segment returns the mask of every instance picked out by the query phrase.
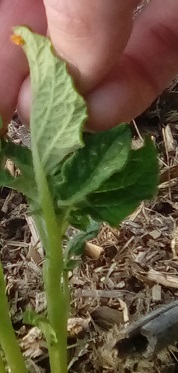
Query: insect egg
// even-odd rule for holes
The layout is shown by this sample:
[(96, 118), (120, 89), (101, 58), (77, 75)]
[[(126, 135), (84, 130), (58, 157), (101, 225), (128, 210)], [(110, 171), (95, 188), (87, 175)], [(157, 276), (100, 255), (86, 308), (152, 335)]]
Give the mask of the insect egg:
[(19, 35), (12, 34), (10, 37), (10, 38), (12, 42), (13, 43), (19, 46), (25, 45), (24, 44), (25, 42), (23, 38)]

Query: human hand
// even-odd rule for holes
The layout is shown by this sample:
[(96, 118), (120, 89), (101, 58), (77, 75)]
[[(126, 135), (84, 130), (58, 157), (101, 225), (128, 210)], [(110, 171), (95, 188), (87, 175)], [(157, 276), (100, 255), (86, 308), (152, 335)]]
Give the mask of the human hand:
[[(150, 4), (136, 17), (132, 28), (132, 18), (133, 10), (140, 1), (136, 0), (89, 0), (44, 0), (49, 33), (57, 53), (67, 60), (70, 64), (71, 71), (79, 89), (84, 95), (87, 101), (89, 114), (90, 127), (95, 130), (113, 126), (123, 121), (129, 121), (141, 113), (161, 92), (178, 71), (178, 0), (161, 1), (163, 0), (151, 0)], [(0, 66), (0, 110), (5, 124), (9, 121), (17, 103), (21, 114), (27, 120), (29, 115), (30, 99), (30, 94), (28, 74), (28, 67), (27, 62), (20, 49), (10, 44), (9, 37), (12, 26), (19, 24), (29, 25), (34, 31), (45, 34), (47, 29), (45, 13), (42, 0), (14, 0), (10, 5), (10, 0), (1, 0), (0, 9), (2, 20), (0, 24), (1, 49)]]

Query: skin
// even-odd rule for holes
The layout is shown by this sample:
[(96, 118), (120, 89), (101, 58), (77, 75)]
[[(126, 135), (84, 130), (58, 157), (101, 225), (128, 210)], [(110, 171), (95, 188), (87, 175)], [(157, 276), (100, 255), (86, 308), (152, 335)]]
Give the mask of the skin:
[(20, 114), (26, 123), (29, 119), (30, 105), (30, 83), (28, 75), (28, 65), (22, 50), (11, 43), (9, 37), (12, 32), (12, 27), (21, 24), (25, 24), (29, 26), (36, 32), (49, 35), (54, 45), (57, 54), (66, 59), (77, 86), (86, 99), (88, 107), (90, 129), (95, 131), (111, 127), (123, 121), (129, 121), (143, 112), (178, 73), (178, 0), (165, 1), (159, 0), (152, 0), (133, 21), (133, 11), (140, 1), (132, 0), (48, 0), (0, 0), (0, 37), (1, 43), (0, 66), (0, 112), (3, 119), (4, 127), (9, 122), (17, 105)]

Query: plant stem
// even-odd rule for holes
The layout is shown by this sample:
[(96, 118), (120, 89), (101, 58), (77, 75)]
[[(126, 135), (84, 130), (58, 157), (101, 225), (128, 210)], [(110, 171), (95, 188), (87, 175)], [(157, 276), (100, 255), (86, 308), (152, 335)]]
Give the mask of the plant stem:
[[(57, 260), (53, 261), (52, 258), (46, 258), (43, 269), (44, 281), (47, 303), (48, 318), (56, 334), (58, 340), (59, 348), (60, 368), (59, 373), (67, 373), (67, 330), (65, 297), (64, 296), (60, 282), (59, 275), (58, 262)], [(60, 250), (59, 245), (58, 246), (58, 250)], [(54, 372), (56, 373), (56, 370)]]
[[(45, 261), (43, 267), (43, 274), (45, 293), (46, 293), (47, 307), (48, 318), (53, 329), (56, 335), (58, 341), (58, 345), (51, 345), (50, 341), (47, 340), (50, 361), (51, 373), (67, 373), (67, 336), (66, 303), (65, 295), (62, 288), (62, 273), (60, 273), (60, 261), (61, 259), (60, 252), (62, 252), (62, 232), (61, 235), (58, 229), (56, 233), (53, 230), (53, 235), (57, 233), (58, 239), (57, 244), (49, 245), (46, 251), (46, 256)], [(49, 238), (49, 232), (47, 228), (46, 232), (44, 237), (43, 230), (38, 226), (41, 222), (37, 219), (35, 220), (40, 237), (46, 250), (45, 242), (46, 244), (46, 233)], [(48, 227), (46, 224), (46, 228)]]
[(6, 373), (5, 365), (3, 361), (3, 359), (0, 353), (0, 373)]
[(44, 220), (45, 228), (45, 232), (41, 226), (37, 226), (42, 241), (46, 252), (46, 257), (43, 268), (44, 285), (46, 294), (48, 318), (51, 325), (56, 335), (58, 341), (59, 357), (58, 365), (56, 359), (56, 346), (49, 348), (50, 359), (51, 363), (51, 373), (67, 373), (67, 333), (66, 310), (66, 302), (62, 287), (63, 265), (63, 261), (62, 240), (64, 219), (61, 218), (61, 223), (59, 228), (56, 216), (51, 195), (43, 168), (41, 164), (37, 148), (34, 141), (33, 148), (33, 157), (34, 167), (40, 202), (40, 206), (42, 211), (42, 216)]
[(27, 373), (27, 371), (24, 360), (17, 341), (15, 335), (9, 314), (9, 310), (8, 303), (6, 296), (5, 285), (4, 275), (3, 273), (2, 266), (0, 263), (0, 323), (1, 321), (0, 330), (0, 345), (1, 345), (5, 355), (5, 357), (9, 366), (11, 370), (11, 373)]
[[(66, 333), (65, 338), (67, 342), (67, 326), (69, 314), (70, 303), (69, 290), (68, 275), (68, 271), (64, 271), (63, 274), (63, 295), (65, 311), (64, 316), (64, 322), (65, 328), (64, 332)], [(67, 349), (66, 350), (66, 354), (68, 354), (67, 353)], [(67, 356), (68, 355), (66, 355), (66, 360), (67, 358)]]

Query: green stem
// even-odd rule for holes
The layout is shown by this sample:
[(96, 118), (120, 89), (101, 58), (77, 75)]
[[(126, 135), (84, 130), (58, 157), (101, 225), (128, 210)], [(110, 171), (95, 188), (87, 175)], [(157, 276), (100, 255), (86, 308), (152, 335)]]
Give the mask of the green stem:
[(66, 315), (68, 321), (69, 311), (70, 300), (69, 289), (68, 273), (68, 271), (64, 271), (63, 274), (64, 287), (63, 289), (65, 301), (66, 307)]
[[(68, 336), (67, 330), (67, 326), (69, 315), (70, 302), (69, 289), (68, 273), (69, 272), (65, 271), (63, 273), (63, 295), (65, 311), (64, 318), (64, 322), (65, 328), (64, 332), (66, 333), (65, 336), (66, 342), (67, 340), (67, 334)], [(66, 350), (66, 354), (68, 354), (67, 353), (67, 349)], [(67, 358), (67, 356), (68, 355), (66, 355), (66, 360)]]
[(9, 314), (9, 310), (8, 303), (6, 296), (5, 285), (4, 275), (3, 273), (2, 266), (0, 263), (0, 324), (1, 322), (0, 329), (0, 344), (3, 350), (8, 364), (11, 370), (11, 373), (27, 373), (27, 371), (24, 360), (17, 341), (15, 335)]
[(56, 360), (56, 344), (53, 350), (52, 345), (49, 350), (51, 365), (51, 373), (67, 373), (67, 334), (65, 297), (64, 296), (62, 287), (63, 265), (63, 261), (62, 240), (64, 219), (61, 218), (61, 223), (59, 228), (55, 212), (51, 195), (43, 168), (41, 164), (35, 142), (34, 141), (33, 152), (33, 157), (36, 179), (42, 212), (42, 216), (44, 220), (45, 230), (39, 226), (37, 227), (46, 251), (46, 257), (43, 268), (44, 285), (46, 294), (48, 318), (51, 325), (56, 335), (58, 341), (59, 355), (59, 360), (57, 365)]
[[(59, 373), (67, 373), (67, 333), (66, 312), (66, 308), (65, 303), (66, 303), (60, 282), (62, 281), (58, 276), (59, 272), (58, 265), (58, 260), (53, 261), (52, 257), (47, 257), (44, 264), (43, 271), (44, 282), (47, 302), (47, 308), (49, 321), (55, 332), (58, 340), (59, 348), (60, 368)], [(60, 250), (59, 245), (58, 246), (58, 250)], [(54, 354), (55, 357), (55, 351)]]
[[(57, 347), (56, 344), (52, 345), (47, 340), (50, 361), (51, 373), (67, 373), (67, 332), (66, 309), (66, 300), (63, 292), (62, 285), (62, 274), (60, 271), (61, 261), (60, 253), (62, 250), (62, 233), (61, 235), (58, 229), (57, 232), (53, 231), (53, 236), (54, 234), (58, 236), (57, 245), (52, 244), (48, 246), (46, 252), (46, 256), (45, 261), (43, 267), (43, 272), (44, 286), (46, 295), (48, 319), (56, 335), (58, 342)], [(44, 246), (46, 241), (46, 235), (52, 234), (48, 229), (48, 225), (46, 223), (46, 232), (44, 237), (43, 231), (38, 225), (39, 220), (35, 219), (40, 237)]]
[(2, 357), (0, 353), (0, 373), (6, 373), (5, 365)]
[(51, 324), (49, 329), (44, 327), (44, 322), (43, 320), (41, 324), (39, 321), (39, 325), (38, 325), (41, 331), (43, 332), (46, 339), (48, 349), (50, 364), (51, 372), (55, 372), (62, 368), (59, 367), (60, 356), (59, 358), (59, 350), (60, 350), (58, 341), (56, 335), (55, 335), (53, 330), (51, 330)]

